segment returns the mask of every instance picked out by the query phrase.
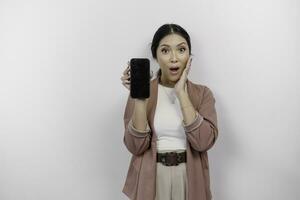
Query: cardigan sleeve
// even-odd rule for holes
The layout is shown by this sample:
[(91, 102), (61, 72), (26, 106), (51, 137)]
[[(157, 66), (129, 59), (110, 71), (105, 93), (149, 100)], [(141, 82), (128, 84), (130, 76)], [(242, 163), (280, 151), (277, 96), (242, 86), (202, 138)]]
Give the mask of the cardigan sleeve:
[(151, 142), (151, 129), (147, 122), (147, 127), (145, 131), (142, 131), (135, 128), (132, 123), (132, 116), (134, 108), (134, 99), (132, 99), (129, 94), (129, 96), (128, 97), (123, 119), (124, 123), (124, 133), (123, 142), (128, 150), (128, 151), (137, 156), (142, 154), (148, 149), (149, 149)]
[(182, 124), (186, 133), (187, 138), (190, 143), (191, 147), (200, 152), (208, 151), (215, 143), (218, 136), (217, 117), (215, 106), (215, 99), (212, 92), (209, 88), (205, 86), (201, 103), (198, 107), (196, 111), (196, 116), (193, 122), (187, 125), (182, 122)]

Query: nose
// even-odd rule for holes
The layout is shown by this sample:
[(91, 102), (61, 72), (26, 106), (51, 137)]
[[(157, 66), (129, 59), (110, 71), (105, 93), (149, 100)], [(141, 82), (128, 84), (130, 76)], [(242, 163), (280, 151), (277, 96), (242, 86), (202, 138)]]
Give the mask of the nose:
[(170, 62), (177, 62), (177, 56), (175, 52), (173, 51), (172, 51), (170, 60), (172, 61)]

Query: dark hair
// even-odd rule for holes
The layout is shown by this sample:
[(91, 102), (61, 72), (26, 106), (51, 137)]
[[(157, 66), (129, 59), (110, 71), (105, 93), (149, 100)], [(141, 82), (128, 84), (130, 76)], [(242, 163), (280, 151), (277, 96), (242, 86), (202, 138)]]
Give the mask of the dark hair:
[[(154, 59), (157, 59), (157, 54), (156, 52), (159, 45), (160, 40), (166, 36), (172, 34), (177, 34), (181, 36), (186, 40), (189, 47), (189, 55), (193, 55), (191, 53), (191, 46), (190, 37), (186, 30), (184, 29), (180, 26), (172, 23), (173, 24), (165, 24), (158, 28), (158, 29), (155, 33), (153, 39), (152, 38), (151, 49), (152, 55)], [(158, 73), (157, 71), (157, 76), (160, 76), (161, 74), (161, 69), (159, 69)]]

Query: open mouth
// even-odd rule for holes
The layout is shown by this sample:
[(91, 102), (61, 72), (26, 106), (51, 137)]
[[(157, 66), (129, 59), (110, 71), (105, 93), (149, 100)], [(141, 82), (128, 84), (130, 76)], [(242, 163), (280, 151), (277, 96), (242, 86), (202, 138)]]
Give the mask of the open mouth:
[(169, 68), (169, 69), (172, 75), (176, 75), (179, 71), (179, 67), (173, 67)]

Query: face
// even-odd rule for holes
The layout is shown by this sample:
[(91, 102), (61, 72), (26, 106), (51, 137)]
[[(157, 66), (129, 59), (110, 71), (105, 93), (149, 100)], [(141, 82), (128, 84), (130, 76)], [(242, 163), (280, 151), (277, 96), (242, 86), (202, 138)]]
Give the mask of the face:
[[(157, 54), (157, 61), (160, 67), (162, 73), (161, 76), (161, 84), (168, 87), (173, 87), (180, 78), (186, 65), (189, 58), (189, 48), (185, 38), (177, 34), (172, 34), (164, 37), (160, 42), (156, 52)], [(178, 70), (171, 70), (171, 68), (178, 68)]]

